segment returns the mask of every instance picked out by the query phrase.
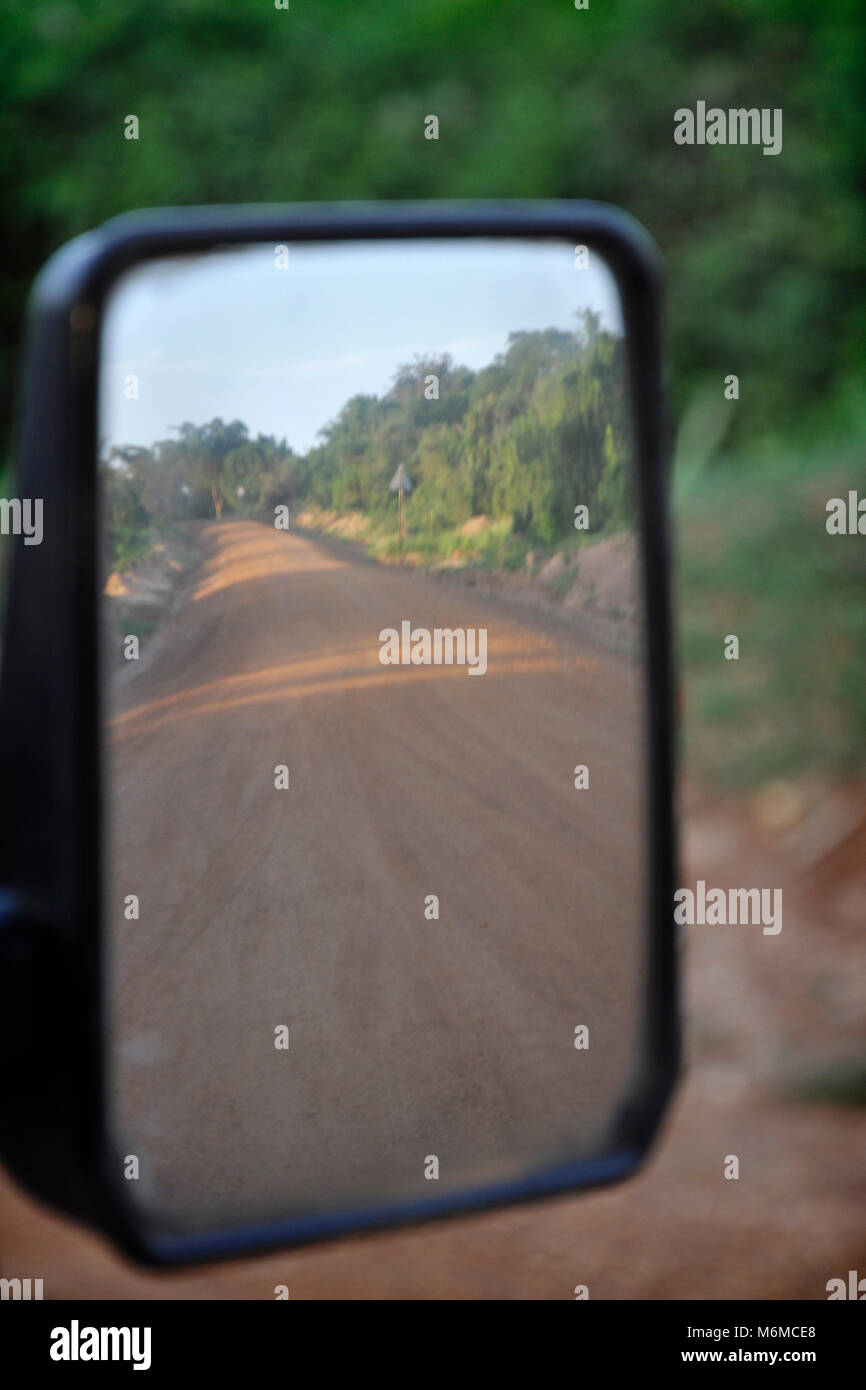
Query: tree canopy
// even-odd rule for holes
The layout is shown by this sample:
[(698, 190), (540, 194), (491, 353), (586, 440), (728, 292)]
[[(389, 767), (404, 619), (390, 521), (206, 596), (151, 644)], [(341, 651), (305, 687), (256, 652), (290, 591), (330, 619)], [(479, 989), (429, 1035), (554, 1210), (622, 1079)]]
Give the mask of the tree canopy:
[[(63, 241), (130, 207), (211, 202), (379, 198), (579, 197), (618, 203), (643, 221), (660, 245), (670, 277), (669, 336), (675, 409), (703, 383), (736, 371), (743, 386), (732, 428), (739, 434), (791, 424), (862, 367), (862, 325), (866, 308), (866, 205), (863, 198), (863, 131), (866, 126), (866, 33), (860, 0), (788, 0), (616, 1), (577, 11), (569, 1), (529, 6), (522, 0), (352, 0), (322, 0), (281, 10), (263, 0), (126, 0), (119, 6), (65, 0), (7, 0), (0, 11), (0, 171), (5, 197), (0, 268), (1, 427), (8, 425), (12, 363), (20, 341), (25, 295), (42, 260)], [(769, 159), (756, 147), (678, 146), (674, 141), (674, 111), (701, 99), (711, 106), (784, 109), (784, 149)], [(424, 139), (425, 116), (438, 116), (439, 140)], [(139, 117), (139, 139), (123, 138), (129, 113)]]
[(103, 465), (110, 523), (127, 528), (144, 522), (238, 513), (272, 519), (275, 506), (308, 503), (341, 511), (356, 510), (381, 519), (394, 507), (388, 484), (402, 463), (413, 481), (412, 526), (425, 531), (457, 526), (476, 515), (508, 519), (514, 531), (546, 544), (567, 533), (577, 504), (594, 506), (593, 527), (618, 528), (628, 523), (632, 509), (627, 388), (622, 338), (601, 328), (597, 317), (586, 311), (573, 331), (512, 332), (505, 350), (479, 372), (457, 364), (447, 355), (419, 357), (398, 367), (387, 393), (351, 397), (305, 455), (296, 455), (286, 441), (249, 433), (243, 421), (181, 424), (169, 439), (156, 441), (150, 449), (116, 445)]

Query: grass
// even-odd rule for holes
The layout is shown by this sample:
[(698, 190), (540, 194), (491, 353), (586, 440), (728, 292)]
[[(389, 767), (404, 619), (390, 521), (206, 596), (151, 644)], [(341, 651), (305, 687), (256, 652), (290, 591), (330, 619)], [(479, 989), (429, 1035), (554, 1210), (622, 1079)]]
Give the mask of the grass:
[(127, 616), (119, 621), (119, 629), (123, 636), (135, 636), (140, 639), (150, 636), (156, 631), (157, 625), (156, 621), (152, 619)]
[(430, 566), (452, 563), (494, 569), (498, 568), (515, 569), (521, 567), (532, 547), (529, 541), (514, 534), (510, 520), (488, 522), (482, 529), (470, 534), (463, 534), (459, 528), (439, 528), (427, 530), (411, 529), (405, 541), (401, 541), (390, 529), (381, 528), (369, 545), (369, 553), (376, 558), (390, 560), (398, 559), (405, 554), (412, 557), (414, 563)]
[(569, 592), (574, 584), (576, 577), (576, 569), (570, 565), (566, 565), (560, 572), (555, 575), (547, 586), (548, 592), (558, 599), (563, 599)]
[[(770, 446), (762, 457), (725, 460), (691, 478), (686, 495), (678, 495), (676, 531), (679, 653), (685, 689), (684, 751), (688, 768), (707, 781), (730, 788), (748, 787), (773, 777), (820, 769), (851, 775), (866, 767), (863, 732), (866, 720), (866, 537), (826, 533), (826, 502), (863, 482), (860, 446), (839, 444), (830, 450), (807, 445), (797, 449)], [(731, 633), (740, 637), (739, 661), (723, 659), (724, 638)]]
[(401, 539), (395, 533), (393, 515), (386, 520), (357, 513), (338, 514), (307, 506), (300, 515), (299, 524), (313, 531), (320, 531), (362, 544), (372, 558), (391, 563), (402, 561), (424, 567), (462, 566), (511, 571), (527, 569), (535, 573), (545, 561), (559, 551), (564, 554), (569, 571), (569, 586), (574, 577), (573, 562), (584, 537), (574, 532), (554, 545), (546, 545), (514, 531), (511, 519), (488, 520), (480, 527), (467, 534), (459, 527), (425, 529), (413, 526), (410, 512), (407, 538)]
[(172, 558), (181, 568), (181, 574), (185, 576), (194, 568), (200, 565), (202, 559), (201, 552), (190, 540), (189, 534), (186, 528), (175, 523), (168, 522), (162, 525), (150, 538), (148, 549), (156, 541), (169, 544), (172, 550)]
[(171, 547), (173, 560), (181, 566), (181, 571), (185, 573), (200, 560), (199, 551), (191, 544), (186, 530), (178, 523), (166, 522), (143, 528), (115, 527), (110, 539), (111, 547), (111, 569), (122, 575), (151, 556), (157, 547), (167, 545)]
[(152, 543), (152, 538), (148, 529), (122, 526), (115, 526), (110, 537), (110, 568), (121, 574), (125, 573), (146, 555)]
[(851, 1108), (866, 1108), (866, 1058), (861, 1056), (842, 1060), (807, 1073), (789, 1086), (789, 1093), (792, 1099), (806, 1103), (822, 1103)]

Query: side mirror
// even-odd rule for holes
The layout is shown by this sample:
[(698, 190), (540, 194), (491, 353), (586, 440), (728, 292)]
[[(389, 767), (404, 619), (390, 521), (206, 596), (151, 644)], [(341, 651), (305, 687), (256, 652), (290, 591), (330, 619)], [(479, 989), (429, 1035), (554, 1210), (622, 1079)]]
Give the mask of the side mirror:
[(670, 648), (658, 271), (653, 246), (632, 220), (602, 205), (517, 203), (181, 210), (125, 216), (63, 248), (44, 269), (34, 292), (15, 488), (4, 514), (14, 532), (0, 690), (0, 765), (9, 819), (0, 848), (3, 1087), (0, 1153), (19, 1180), (41, 1198), (103, 1230), (135, 1258), (169, 1265), (526, 1199), (626, 1178), (638, 1167), (658, 1126), (678, 1069)]

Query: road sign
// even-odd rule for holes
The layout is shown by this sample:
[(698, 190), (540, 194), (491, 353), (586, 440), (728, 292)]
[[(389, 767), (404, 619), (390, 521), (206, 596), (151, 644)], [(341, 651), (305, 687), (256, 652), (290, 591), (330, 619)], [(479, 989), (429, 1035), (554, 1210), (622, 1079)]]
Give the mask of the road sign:
[(406, 534), (404, 503), (404, 495), (412, 491), (413, 486), (404, 465), (400, 463), (389, 486), (389, 491), (398, 493), (398, 533), (401, 540)]
[(413, 486), (404, 465), (400, 463), (389, 486), (389, 491), (399, 493), (401, 486), (404, 493), (407, 494), (413, 490)]

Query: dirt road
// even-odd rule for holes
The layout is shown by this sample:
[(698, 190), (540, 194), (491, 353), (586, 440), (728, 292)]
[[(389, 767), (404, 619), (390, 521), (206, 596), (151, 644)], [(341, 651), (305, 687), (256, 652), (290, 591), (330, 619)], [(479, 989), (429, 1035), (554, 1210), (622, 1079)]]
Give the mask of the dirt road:
[[(640, 964), (643, 852), (639, 671), (633, 662), (504, 605), (418, 573), (357, 562), (258, 523), (234, 521), (202, 528), (203, 564), (174, 614), (142, 646), (140, 663), (118, 660), (112, 699), (114, 871), (108, 900), (114, 955), (118, 1146), (141, 1159), (140, 1197), (169, 1229), (364, 1200), (428, 1192), (429, 1156), (439, 1159), (439, 1190), (508, 1175), (588, 1149), (611, 1118), (633, 1059), (633, 1014)], [(470, 675), (466, 666), (383, 666), (378, 632), (406, 619), (416, 627), (487, 628), (487, 673)], [(574, 789), (577, 763), (589, 767), (589, 790)], [(576, 1026), (589, 1026), (589, 1050), (574, 1047)], [(139, 919), (124, 917), (124, 900), (136, 894)], [(274, 787), (279, 765), (288, 768), (289, 788)], [(274, 1047), (279, 1027), (288, 1027), (288, 1050)]]

